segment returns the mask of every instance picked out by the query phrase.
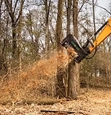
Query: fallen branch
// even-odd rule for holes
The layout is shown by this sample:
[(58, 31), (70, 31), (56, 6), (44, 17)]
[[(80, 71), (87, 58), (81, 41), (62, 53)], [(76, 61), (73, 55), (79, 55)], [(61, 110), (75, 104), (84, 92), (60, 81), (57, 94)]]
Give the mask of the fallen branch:
[(49, 113), (48, 112), (56, 113), (67, 114), (65, 115), (69, 114), (72, 114), (77, 113), (85, 115), (89, 115), (89, 112), (88, 112), (81, 110), (79, 112), (73, 111), (63, 111), (51, 110), (41, 110), (41, 112)]
[(58, 113), (62, 113), (71, 114), (76, 112), (73, 111), (63, 111), (51, 110), (41, 110), (41, 112), (49, 112)]

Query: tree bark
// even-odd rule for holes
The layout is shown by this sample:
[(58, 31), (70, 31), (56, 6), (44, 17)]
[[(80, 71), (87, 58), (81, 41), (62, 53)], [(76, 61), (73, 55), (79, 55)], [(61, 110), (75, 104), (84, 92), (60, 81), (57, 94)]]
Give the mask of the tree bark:
[(67, 35), (70, 34), (70, 30), (71, 18), (71, 8), (72, 0), (68, 0), (67, 13)]
[[(67, 9), (67, 35), (70, 34), (70, 33), (71, 29), (70, 31), (71, 19), (71, 12), (72, 8), (71, 10), (72, 0), (67, 0), (68, 3), (66, 4), (68, 4)], [(67, 79), (66, 84), (66, 97), (68, 97), (69, 93), (68, 95), (69, 91), (68, 92), (69, 88), (69, 84), (68, 86), (70, 77), (69, 69), (70, 63), (67, 65), (66, 73), (67, 71), (66, 77), (66, 81)], [(68, 53), (68, 55), (69, 55), (69, 54)]]
[[(79, 78), (79, 65), (77, 63), (76, 64), (74, 60), (72, 60), (69, 65), (69, 70), (68, 68), (69, 72), (68, 70), (69, 74), (68, 85), (68, 97), (72, 99), (77, 99), (77, 96), (79, 92), (80, 87)], [(78, 0), (74, 0), (73, 3), (73, 27), (74, 35), (78, 40)]]
[[(0, 0), (0, 26), (1, 24), (1, 18), (2, 12), (2, 8), (1, 10), (2, 6), (3, 0)], [(1, 32), (2, 34), (1, 30), (1, 26), (0, 27), (0, 39), (1, 37)]]
[[(62, 15), (63, 9), (63, 1), (65, 0), (58, 0), (58, 12), (57, 16), (56, 31), (56, 36), (57, 48), (58, 56), (61, 49), (62, 52), (61, 48), (60, 43), (60, 41), (62, 37), (62, 17), (63, 13)], [(56, 90), (56, 96), (60, 98), (65, 97), (65, 87), (63, 81), (64, 75), (63, 68), (61, 68), (57, 66), (57, 74), (56, 78), (57, 76)], [(57, 59), (57, 63), (59, 63), (59, 60), (61, 59)]]
[(49, 35), (48, 37), (49, 31), (49, 16), (51, 3), (51, 0), (49, 0), (49, 3), (48, 0), (46, 0), (44, 1), (45, 7), (45, 13), (46, 11), (45, 17), (46, 21), (45, 19), (45, 27), (46, 25), (45, 34), (45, 50), (48, 57), (49, 47)]
[[(6, 21), (6, 33), (4, 31), (4, 26), (2, 22), (2, 10), (3, 0), (0, 0), (0, 43), (2, 43), (1, 45), (0, 54), (0, 75), (5, 74), (7, 71), (7, 65), (6, 61), (6, 57), (5, 53), (6, 55), (5, 50), (7, 45), (6, 42), (7, 35), (6, 36), (4, 35), (7, 34), (7, 33), (8, 23), (9, 22), (7, 18)], [(2, 42), (3, 39), (3, 43)], [(4, 33), (5, 33), (5, 34), (4, 34)]]
[(58, 0), (58, 12), (57, 16), (56, 29), (56, 36), (57, 48), (58, 52), (61, 48), (60, 41), (62, 37), (62, 18), (63, 12), (62, 14), (63, 10), (62, 12), (63, 8), (63, 4), (64, 0)]

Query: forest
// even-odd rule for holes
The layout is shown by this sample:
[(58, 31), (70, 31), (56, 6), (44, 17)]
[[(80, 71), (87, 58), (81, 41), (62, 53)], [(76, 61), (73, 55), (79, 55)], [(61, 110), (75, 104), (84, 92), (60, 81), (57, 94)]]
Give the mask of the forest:
[[(93, 58), (89, 59), (85, 59), (79, 64), (74, 61), (75, 52), (71, 49), (67, 50), (61, 46), (61, 42), (68, 34), (72, 34), (73, 36), (77, 38), (81, 45), (85, 44), (87, 39), (91, 38), (97, 31), (111, 16), (111, 1), (106, 9), (99, 4), (99, 0), (0, 0), (0, 114), (15, 115), (19, 114), (20, 115), (66, 115), (70, 114), (75, 115), (110, 115), (111, 113), (111, 70), (111, 36), (109, 36), (97, 47), (96, 52)], [(95, 52), (88, 56), (91, 57)], [(93, 39), (97, 39), (95, 35)]]

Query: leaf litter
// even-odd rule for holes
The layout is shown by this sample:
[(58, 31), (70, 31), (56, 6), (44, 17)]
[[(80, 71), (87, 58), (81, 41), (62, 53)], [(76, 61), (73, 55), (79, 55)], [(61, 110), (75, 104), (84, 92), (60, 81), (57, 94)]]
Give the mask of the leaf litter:
[[(36, 62), (31, 66), (26, 69), (26, 70), (21, 72), (19, 78), (19, 83), (18, 81), (18, 77), (15, 77), (11, 78), (6, 82), (1, 84), (0, 91), (0, 104), (1, 102), (0, 109), (0, 115), (54, 115), (60, 114), (58, 113), (52, 113), (54, 112), (48, 113), (42, 113), (39, 111), (43, 110), (62, 111), (70, 111), (74, 112), (74, 115), (111, 115), (111, 90), (97, 89), (89, 89), (88, 93), (84, 91), (84, 93), (80, 95), (79, 95), (77, 100), (68, 101), (64, 99), (58, 101), (58, 102), (51, 105), (38, 105), (37, 103), (33, 103), (33, 101), (29, 104), (22, 105), (20, 104), (16, 105), (15, 102), (19, 102), (18, 103), (25, 98), (26, 99), (33, 99), (31, 100), (38, 98), (38, 95), (40, 95), (39, 98), (41, 96), (39, 90), (41, 90), (42, 88), (43, 91), (49, 88), (49, 90), (51, 90), (49, 87), (52, 82), (51, 80), (56, 76), (57, 68), (65, 68), (69, 62), (70, 58), (64, 53), (59, 53), (59, 55), (56, 54), (58, 53), (56, 53), (49, 57), (49, 59), (43, 59), (37, 62)], [(7, 102), (3, 105), (3, 101)], [(67, 113), (63, 113), (64, 115)], [(57, 63), (58, 60), (58, 65)], [(10, 103), (11, 101), (11, 105)]]

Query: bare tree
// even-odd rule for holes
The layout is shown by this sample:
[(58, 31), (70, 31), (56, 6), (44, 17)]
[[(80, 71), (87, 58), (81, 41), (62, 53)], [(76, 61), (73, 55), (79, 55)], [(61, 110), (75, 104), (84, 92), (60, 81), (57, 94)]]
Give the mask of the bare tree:
[[(71, 27), (71, 15), (72, 7), (71, 9), (72, 5), (72, 0), (67, 0), (67, 7), (66, 5), (67, 11), (67, 35), (70, 34), (71, 30), (70, 25)], [(68, 97), (69, 93), (68, 95), (69, 91), (67, 90), (69, 90), (69, 86), (70, 74), (70, 70), (69, 72), (70, 68), (69, 69), (70, 65), (70, 62), (67, 66), (66, 73), (67, 73), (66, 78), (66, 97)]]
[(37, 12), (39, 11), (31, 10), (33, 11), (29, 11), (29, 14), (28, 12), (26, 18), (25, 22), (26, 26), (26, 30), (27, 30), (29, 35), (31, 39), (30, 44), (31, 57), (33, 57), (30, 59), (35, 59), (33, 60), (39, 59), (39, 38), (41, 33), (41, 29), (40, 28), (41, 24), (37, 24), (38, 20), (40, 22), (38, 18), (36, 17), (40, 17), (39, 16)]
[(71, 12), (72, 0), (68, 0), (67, 11), (67, 34), (70, 34), (70, 30), (71, 20)]
[[(55, 38), (56, 36), (57, 45), (57, 49), (58, 53), (59, 53), (61, 49), (60, 42), (60, 41), (62, 37), (62, 20), (63, 12), (62, 14), (63, 10), (63, 4), (64, 0), (58, 0), (58, 12), (57, 16), (56, 29), (56, 34)], [(57, 78), (56, 91), (56, 95), (60, 98), (65, 97), (65, 89), (63, 81), (63, 75), (62, 68), (57, 67)], [(57, 59), (57, 63), (59, 63), (59, 59)]]
[[(1, 19), (2, 11), (1, 7), (2, 7), (3, 0), (0, 0), (0, 26), (1, 24)], [(0, 36), (1, 34), (1, 25), (0, 27)]]
[(16, 52), (17, 54), (17, 35), (16, 37), (17, 33), (17, 27), (20, 20), (19, 20), (22, 14), (23, 7), (24, 3), (25, 0), (17, 0), (14, 2), (11, 0), (4, 0), (5, 2), (6, 8), (7, 6), (7, 11), (11, 19), (12, 34), (12, 57), (16, 58), (15, 57), (17, 56)]
[[(5, 62), (6, 62), (5, 58), (5, 54), (6, 42), (6, 38), (4, 37), (2, 37), (6, 34), (3, 35), (3, 34), (5, 30), (4, 31), (4, 26), (2, 22), (2, 8), (3, 0), (0, 0), (0, 46), (1, 44), (0, 49), (0, 72), (1, 74), (6, 72), (7, 70), (7, 66)], [(7, 19), (6, 24), (6, 29), (7, 27), (8, 23), (7, 25), (8, 21)], [(2, 41), (3, 41), (3, 42), (2, 43)]]
[(48, 56), (49, 46), (49, 35), (48, 37), (49, 31), (49, 17), (51, 4), (51, 0), (49, 0), (49, 3), (48, 0), (44, 0), (45, 10), (45, 27), (46, 25), (45, 34), (45, 47), (46, 53)]
[[(73, 98), (71, 99), (76, 99), (79, 92), (80, 87), (79, 83), (80, 85), (79, 80), (79, 65), (76, 63), (75, 62), (73, 59), (72, 61), (69, 65), (69, 73), (68, 88), (68, 97)], [(74, 35), (77, 39), (78, 37), (78, 0), (74, 0), (73, 3), (73, 27)]]

